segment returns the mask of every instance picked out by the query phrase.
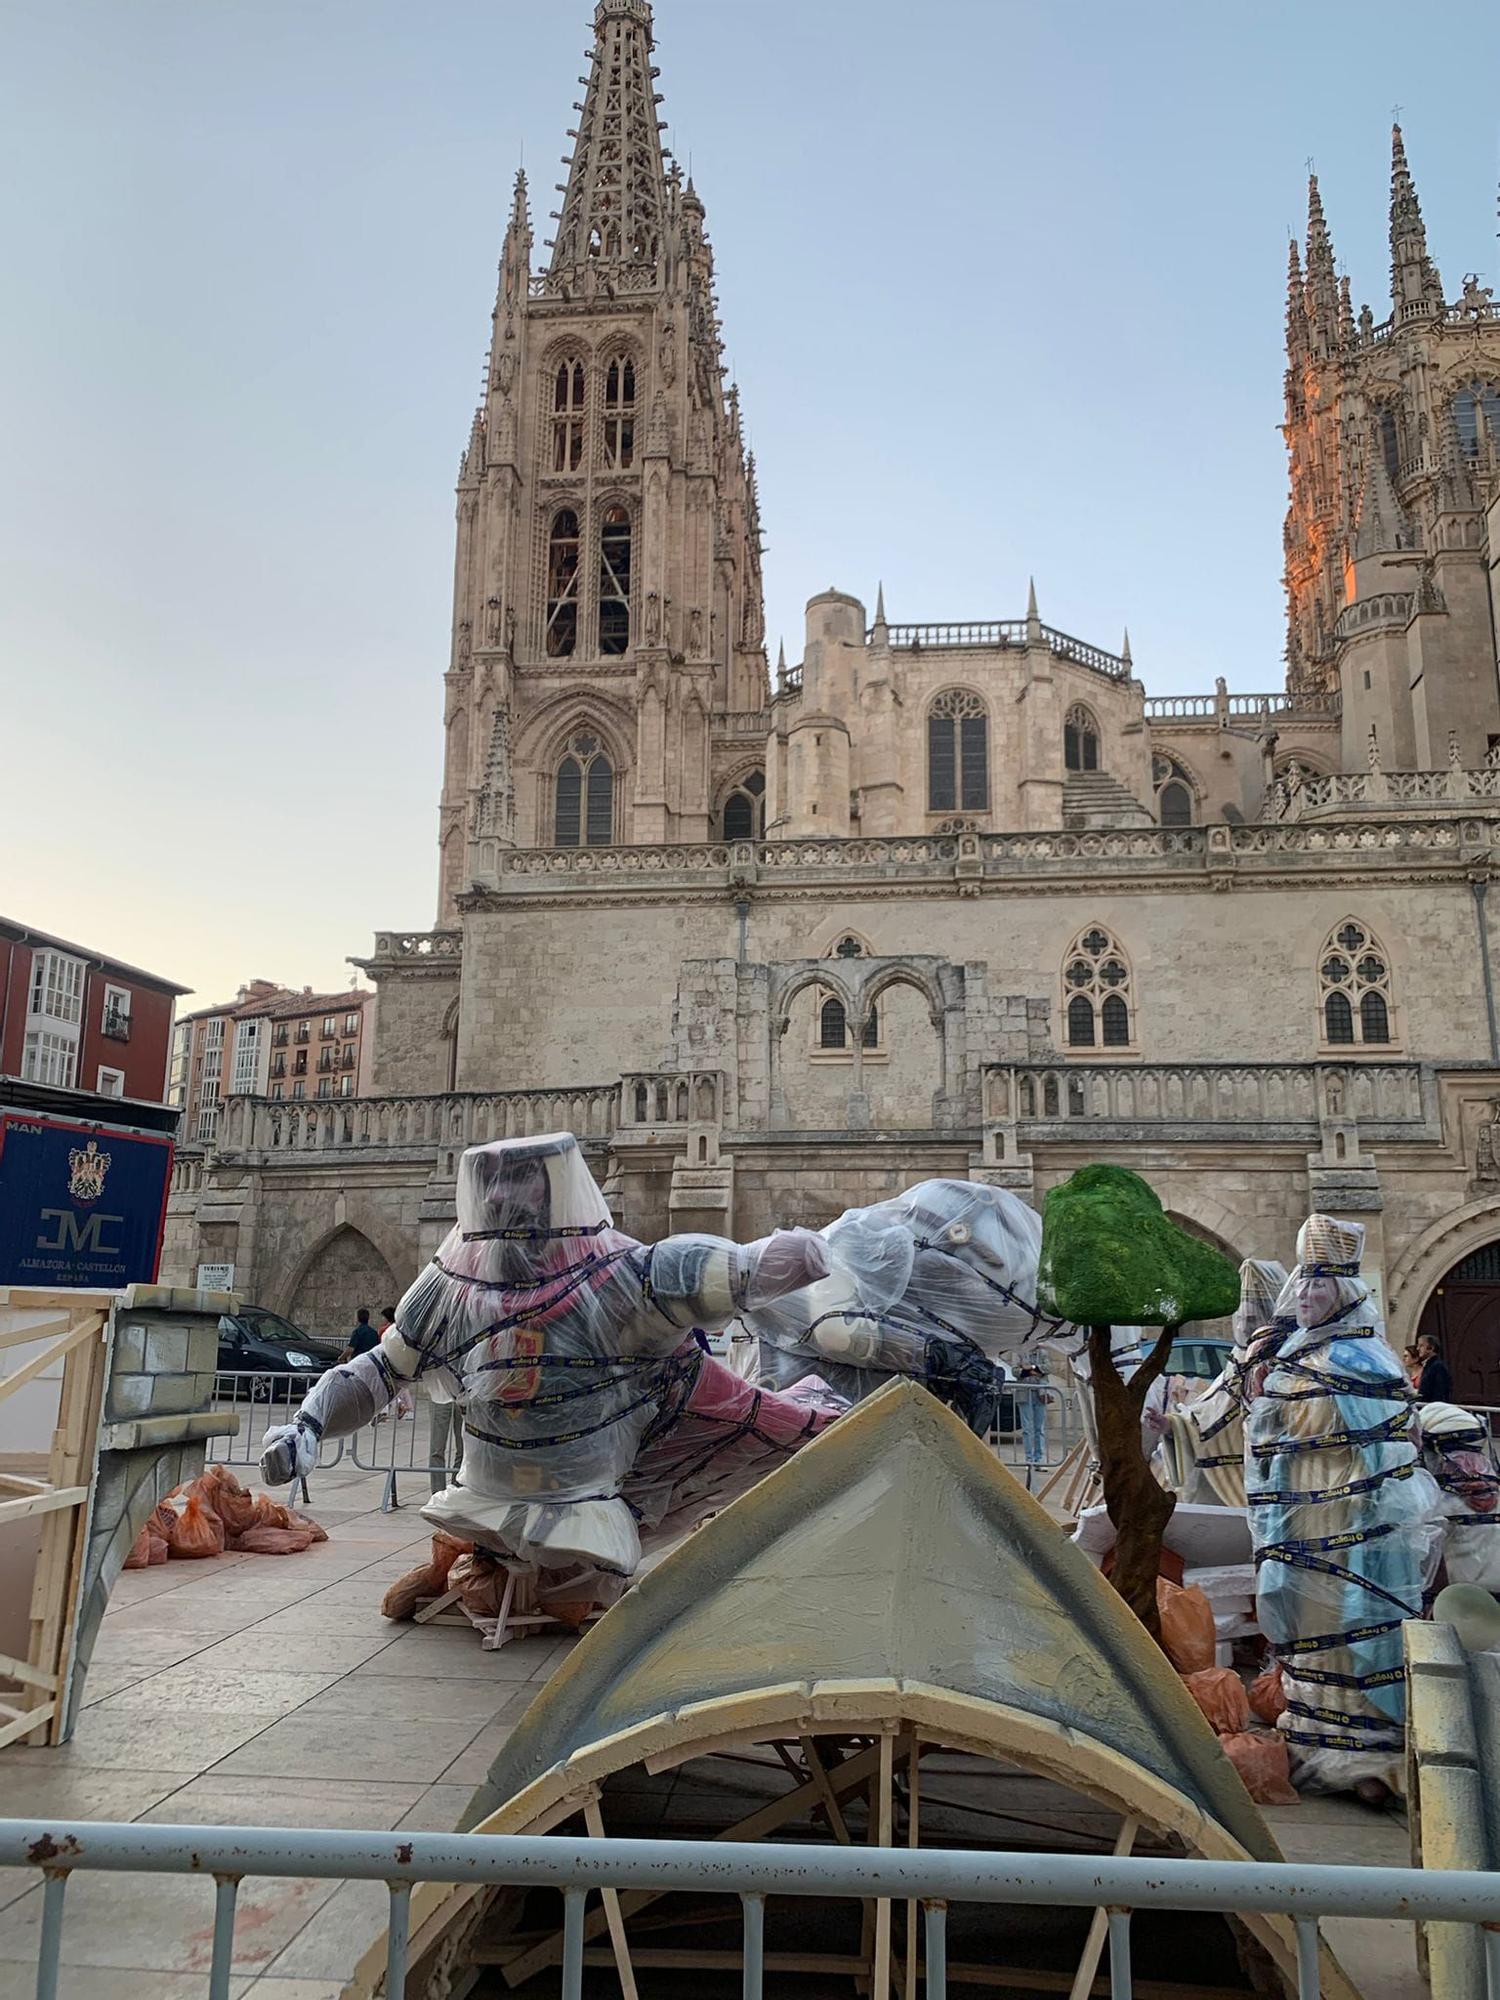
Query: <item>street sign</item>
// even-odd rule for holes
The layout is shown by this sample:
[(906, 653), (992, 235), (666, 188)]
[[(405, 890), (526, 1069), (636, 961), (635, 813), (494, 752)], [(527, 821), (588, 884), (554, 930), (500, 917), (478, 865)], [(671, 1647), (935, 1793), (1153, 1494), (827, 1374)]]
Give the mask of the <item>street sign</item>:
[(132, 1284), (156, 1281), (174, 1148), (168, 1137), (104, 1125), (0, 1111), (0, 1284), (120, 1290)]

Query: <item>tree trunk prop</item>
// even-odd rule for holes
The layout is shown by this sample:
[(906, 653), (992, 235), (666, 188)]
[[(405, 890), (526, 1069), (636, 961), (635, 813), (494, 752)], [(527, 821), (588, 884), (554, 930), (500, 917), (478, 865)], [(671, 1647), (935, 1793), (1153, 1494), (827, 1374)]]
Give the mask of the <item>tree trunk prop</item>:
[(1141, 1438), (1142, 1413), (1146, 1394), (1165, 1368), (1178, 1326), (1164, 1326), (1147, 1360), (1128, 1382), (1122, 1379), (1111, 1354), (1111, 1326), (1095, 1324), (1090, 1329), (1089, 1354), (1102, 1487), (1106, 1511), (1117, 1532), (1110, 1582), (1159, 1645), (1161, 1633), (1156, 1589), (1165, 1529), (1177, 1501), (1155, 1478)]

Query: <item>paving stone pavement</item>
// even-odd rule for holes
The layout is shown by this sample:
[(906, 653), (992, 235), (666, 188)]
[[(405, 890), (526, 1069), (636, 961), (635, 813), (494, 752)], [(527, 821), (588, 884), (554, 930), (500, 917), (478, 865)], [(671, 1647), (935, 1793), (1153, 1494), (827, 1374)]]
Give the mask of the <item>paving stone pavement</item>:
[[(0, 1750), (0, 1809), (6, 1816), (135, 1820), (163, 1823), (451, 1830), (510, 1727), (574, 1642), (536, 1637), (485, 1654), (476, 1633), (387, 1622), (378, 1612), (387, 1585), (426, 1556), (431, 1536), (417, 1513), (427, 1482), (420, 1473), (401, 1481), (401, 1508), (382, 1515), (380, 1476), (341, 1468), (313, 1475), (311, 1511), (330, 1539), (293, 1557), (238, 1555), (124, 1573), (115, 1589), (95, 1650), (75, 1738), (58, 1749), (16, 1745)], [(68, 2000), (200, 2000), (207, 1987), (213, 1919), (213, 1884), (190, 1877), (77, 1874), (68, 1888), (61, 1990)], [(388, 1897), (382, 1885), (249, 1879), (240, 1891), (230, 2000), (336, 2000), (342, 1981), (382, 1924)], [(0, 1870), (0, 2000), (31, 2000), (42, 1894), (35, 1874)]]

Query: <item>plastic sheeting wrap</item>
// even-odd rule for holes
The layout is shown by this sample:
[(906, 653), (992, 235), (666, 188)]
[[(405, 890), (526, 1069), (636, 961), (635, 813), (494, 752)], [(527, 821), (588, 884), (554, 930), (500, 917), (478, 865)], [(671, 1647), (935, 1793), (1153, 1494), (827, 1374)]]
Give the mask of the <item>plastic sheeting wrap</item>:
[[(404, 1382), (420, 1377), (437, 1397), (463, 1403), (464, 1452), (460, 1478), (422, 1510), (433, 1526), (552, 1571), (586, 1569), (626, 1579), (640, 1559), (639, 1518), (670, 1507), (674, 1465), (660, 1448), (679, 1424), (682, 1469), (700, 1480), (721, 1448), (726, 1477), (814, 1435), (843, 1406), (825, 1393), (798, 1401), (761, 1395), (752, 1414), (736, 1400), (745, 1386), (706, 1354), (700, 1335), (825, 1275), (828, 1257), (821, 1239), (805, 1231), (781, 1232), (745, 1248), (710, 1236), (682, 1235), (647, 1246), (618, 1230), (571, 1134), (471, 1147), (459, 1166), (456, 1225), (396, 1309), (396, 1326), (374, 1353), (326, 1375), (306, 1400), (300, 1419), (321, 1435), (355, 1427), (382, 1378), (390, 1395)], [(633, 1506), (623, 1489), (653, 1446), (656, 1472), (644, 1475), (648, 1506)]]
[(833, 1265), (828, 1276), (805, 1290), (742, 1316), (759, 1341), (760, 1380), (774, 1386), (786, 1385), (814, 1366), (841, 1393), (856, 1401), (895, 1375), (912, 1376), (952, 1406), (977, 1430), (987, 1428), (1002, 1378), (994, 1363), (1071, 1329), (1041, 1312), (1036, 1302), (1041, 1219), (1014, 1195), (976, 1182), (932, 1180), (869, 1208), (847, 1210), (823, 1231)]
[(1400, 1628), (1403, 1619), (1420, 1617), (1440, 1533), (1438, 1489), (1421, 1465), (1412, 1435), (1410, 1390), (1358, 1273), (1364, 1227), (1315, 1214), (1298, 1233), (1298, 1265), (1278, 1302), (1277, 1317), (1295, 1324), (1251, 1349), (1247, 1482), (1251, 1528), (1256, 1548), (1258, 1622), (1282, 1666), (1288, 1707), (1278, 1723), (1293, 1748), (1299, 1785), (1340, 1790), (1373, 1778), (1400, 1792), (1404, 1782), (1405, 1687)]
[(1500, 1482), (1490, 1456), (1488, 1432), (1481, 1420), (1465, 1409), (1446, 1403), (1419, 1404), (1416, 1414), (1425, 1463), (1441, 1489), (1445, 1527), (1443, 1553), (1449, 1582), (1477, 1585), (1492, 1592), (1500, 1591)]

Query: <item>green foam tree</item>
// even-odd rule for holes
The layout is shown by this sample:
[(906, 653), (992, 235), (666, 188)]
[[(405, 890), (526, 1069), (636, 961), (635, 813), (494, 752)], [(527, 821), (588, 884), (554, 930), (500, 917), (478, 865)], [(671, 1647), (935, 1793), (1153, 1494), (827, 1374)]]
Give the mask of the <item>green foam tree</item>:
[[(1161, 1638), (1156, 1586), (1165, 1529), (1176, 1503), (1152, 1473), (1140, 1430), (1146, 1394), (1166, 1367), (1173, 1339), (1185, 1322), (1232, 1314), (1239, 1302), (1239, 1275), (1231, 1261), (1172, 1222), (1148, 1182), (1125, 1168), (1098, 1165), (1083, 1168), (1048, 1194), (1044, 1207), (1039, 1287), (1043, 1306), (1089, 1331), (1090, 1366), (1104, 1502), (1117, 1534), (1111, 1582), (1155, 1639)], [(1111, 1351), (1111, 1329), (1118, 1325), (1158, 1326), (1163, 1329), (1150, 1355), (1128, 1382), (1122, 1380)]]

